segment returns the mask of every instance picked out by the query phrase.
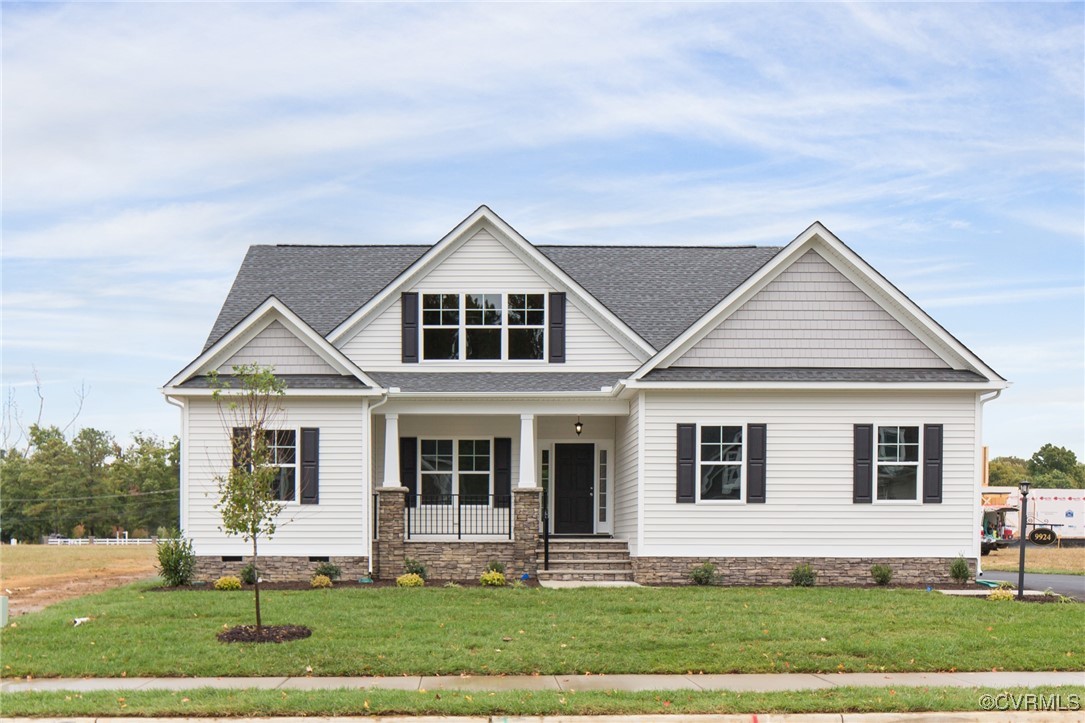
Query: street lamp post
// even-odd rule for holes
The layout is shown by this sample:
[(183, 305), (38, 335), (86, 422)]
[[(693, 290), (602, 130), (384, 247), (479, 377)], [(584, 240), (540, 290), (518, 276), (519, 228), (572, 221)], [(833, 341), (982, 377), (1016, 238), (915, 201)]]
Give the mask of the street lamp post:
[(1027, 540), (1026, 529), (1027, 531), (1027, 497), (1029, 492), (1030, 482), (1026, 479), (1020, 481), (1019, 488), (1021, 495), (1021, 508), (1019, 529), (1019, 544), (1020, 548), (1019, 567), (1019, 576), (1017, 598), (1023, 601), (1025, 565), (1025, 548)]

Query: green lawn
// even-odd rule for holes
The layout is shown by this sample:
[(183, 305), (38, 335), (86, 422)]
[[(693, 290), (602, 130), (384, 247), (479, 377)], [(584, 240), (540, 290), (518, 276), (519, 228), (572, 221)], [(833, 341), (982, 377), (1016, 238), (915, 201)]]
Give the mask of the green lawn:
[[(472, 674), (671, 673), (988, 670), (1085, 670), (1085, 605), (1004, 603), (958, 598), (916, 590), (815, 588), (762, 588), (430, 589), (367, 588), (264, 592), (264, 619), (267, 624), (306, 624), (314, 630), (311, 638), (284, 644), (246, 645), (218, 643), (214, 633), (226, 626), (252, 622), (252, 595), (247, 592), (157, 592), (141, 583), (68, 602), (20, 618), (0, 635), (0, 657), (4, 676), (168, 676)], [(72, 627), (75, 617), (92, 617), (88, 624)]]
[(1010, 701), (1008, 695), (1034, 694), (1060, 700), (1064, 709), (1073, 709), (1076, 701), (1085, 700), (1085, 687), (1010, 688), (1006, 689), (941, 687), (921, 688), (839, 688), (822, 690), (763, 693), (668, 691), (629, 693), (602, 691), (567, 693), (552, 691), (469, 692), (455, 691), (304, 691), (232, 690), (148, 691), (77, 693), (20, 693), (4, 695), (5, 716), (246, 716), (443, 715), (465, 716), (540, 715), (808, 713), (970, 711), (984, 710), (983, 696), (997, 696), (994, 701)]

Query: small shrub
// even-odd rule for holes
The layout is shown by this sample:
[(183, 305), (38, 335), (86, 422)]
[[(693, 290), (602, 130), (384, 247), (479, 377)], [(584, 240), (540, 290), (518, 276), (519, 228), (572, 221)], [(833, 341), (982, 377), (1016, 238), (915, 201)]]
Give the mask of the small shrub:
[(223, 576), (214, 582), (214, 589), (222, 591), (242, 590), (242, 583), (239, 577), (235, 576)]
[(239, 577), (244, 584), (253, 585), (256, 583), (258, 576), (258, 572), (256, 566), (252, 563), (248, 563), (240, 570)]
[(506, 570), (506, 566), (503, 562), (496, 560), (490, 560), (486, 565), (484, 569), (485, 572), (495, 571), (504, 574)]
[(333, 584), (331, 579), (328, 576), (320, 574), (315, 574), (310, 581), (311, 588), (318, 589), (322, 589), (331, 588)]
[(893, 571), (889, 565), (881, 564), (876, 564), (871, 567), (871, 575), (877, 585), (884, 586), (888, 585), (893, 576)]
[(157, 546), (157, 556), (159, 573), (168, 586), (174, 587), (191, 584), (195, 569), (195, 557), (191, 543), (177, 531), (159, 539)]
[(523, 579), (517, 579), (514, 580), (511, 586), (514, 589), (525, 589), (527, 586)]
[(694, 584), (703, 586), (712, 585), (718, 577), (717, 568), (714, 563), (707, 561), (692, 568), (687, 575)]
[(461, 588), (460, 584), (454, 581), (448, 581), (442, 586), (445, 588)]
[(333, 581), (341, 579), (341, 567), (330, 562), (321, 562), (316, 567), (313, 574), (319, 576), (324, 576)]
[(967, 583), (970, 577), (971, 573), (969, 565), (966, 559), (962, 556), (958, 556), (951, 564), (949, 570), (951, 578), (957, 582), (962, 584)]
[(987, 599), (991, 601), (1012, 601), (1015, 597), (1015, 593), (1011, 590), (1000, 588), (996, 588), (987, 595)]
[(790, 578), (792, 586), (800, 586), (804, 587), (815, 586), (817, 575), (809, 563), (803, 563), (796, 566), (790, 574)]
[(423, 577), (416, 573), (406, 573), (396, 578), (396, 585), (399, 587), (424, 587), (425, 581)]
[(419, 576), (424, 582), (428, 577), (427, 568), (421, 563), (410, 558), (405, 558), (404, 563), (404, 570), (406, 574), (413, 574)]
[(1015, 590), (1016, 586), (1012, 583), (1008, 581), (997, 581), (996, 589), (1000, 589)]
[(479, 581), (482, 586), (491, 586), (496, 587), (505, 586), (507, 582), (504, 573), (494, 570), (488, 570), (480, 576)]

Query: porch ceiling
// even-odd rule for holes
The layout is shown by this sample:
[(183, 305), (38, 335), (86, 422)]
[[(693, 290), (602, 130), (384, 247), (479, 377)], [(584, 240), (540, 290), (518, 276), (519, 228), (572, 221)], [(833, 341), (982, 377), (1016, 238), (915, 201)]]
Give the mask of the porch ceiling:
[(404, 393), (521, 393), (544, 392), (599, 392), (602, 387), (612, 386), (629, 373), (615, 372), (592, 373), (554, 372), (448, 372), (432, 373), (410, 372), (371, 372), (370, 377), (383, 387), (397, 387)]

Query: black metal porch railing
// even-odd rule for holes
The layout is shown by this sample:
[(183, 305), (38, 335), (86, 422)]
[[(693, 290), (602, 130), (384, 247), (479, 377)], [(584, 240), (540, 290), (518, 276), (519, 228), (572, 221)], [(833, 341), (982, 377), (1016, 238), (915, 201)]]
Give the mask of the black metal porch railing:
[(408, 540), (415, 536), (453, 536), (459, 539), (468, 536), (512, 537), (512, 514), (511, 495), (439, 495), (415, 494), (406, 496), (406, 536)]
[(545, 487), (543, 490), (541, 508), (541, 517), (544, 557), (543, 569), (549, 571), (550, 553), (550, 525), (548, 491)]
[(373, 540), (378, 540), (379, 501), (379, 493), (373, 493), (372, 496), (371, 512), (372, 516), (372, 521), (371, 528)]

